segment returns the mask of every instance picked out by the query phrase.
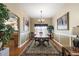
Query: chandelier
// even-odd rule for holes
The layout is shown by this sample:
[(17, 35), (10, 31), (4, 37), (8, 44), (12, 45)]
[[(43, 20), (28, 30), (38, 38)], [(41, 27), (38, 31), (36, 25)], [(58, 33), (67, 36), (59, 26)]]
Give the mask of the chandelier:
[(40, 21), (41, 23), (45, 21), (45, 18), (44, 20), (42, 9), (40, 12), (40, 19), (38, 19), (39, 23)]

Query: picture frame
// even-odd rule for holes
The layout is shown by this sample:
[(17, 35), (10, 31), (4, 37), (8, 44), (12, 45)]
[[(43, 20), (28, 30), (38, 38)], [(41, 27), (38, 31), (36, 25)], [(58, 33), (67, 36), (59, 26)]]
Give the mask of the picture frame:
[(60, 30), (69, 30), (69, 12), (66, 13), (66, 14), (61, 17), (57, 19), (57, 29)]
[(27, 17), (24, 17), (23, 20), (23, 31), (27, 31), (29, 27), (29, 21)]

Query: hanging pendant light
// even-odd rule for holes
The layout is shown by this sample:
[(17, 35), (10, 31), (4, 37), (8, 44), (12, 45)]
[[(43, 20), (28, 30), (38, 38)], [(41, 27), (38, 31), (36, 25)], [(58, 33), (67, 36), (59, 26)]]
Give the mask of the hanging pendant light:
[(41, 13), (41, 17), (38, 21), (42, 23), (43, 22), (46, 20), (43, 18), (42, 10), (39, 12)]

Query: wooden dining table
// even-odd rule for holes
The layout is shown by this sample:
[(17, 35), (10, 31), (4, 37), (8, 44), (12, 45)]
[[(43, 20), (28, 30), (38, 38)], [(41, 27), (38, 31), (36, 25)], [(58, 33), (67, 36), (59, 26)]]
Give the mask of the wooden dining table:
[(35, 40), (35, 45), (37, 40), (39, 43), (37, 46), (44, 45), (42, 46), (47, 46), (43, 43), (46, 42), (47, 42), (49, 46), (49, 36), (47, 35), (36, 35), (34, 36)]

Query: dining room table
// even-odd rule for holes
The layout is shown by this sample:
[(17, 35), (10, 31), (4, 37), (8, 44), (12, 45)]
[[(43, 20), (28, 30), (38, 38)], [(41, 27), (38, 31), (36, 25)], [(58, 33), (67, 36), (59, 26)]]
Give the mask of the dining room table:
[(40, 34), (34, 36), (35, 40), (35, 45), (37, 40), (39, 43), (37, 46), (44, 45), (42, 46), (46, 46), (44, 42), (47, 42), (49, 46), (49, 39), (50, 39), (48, 35), (46, 35), (42, 34), (44, 35), (38, 35)]

